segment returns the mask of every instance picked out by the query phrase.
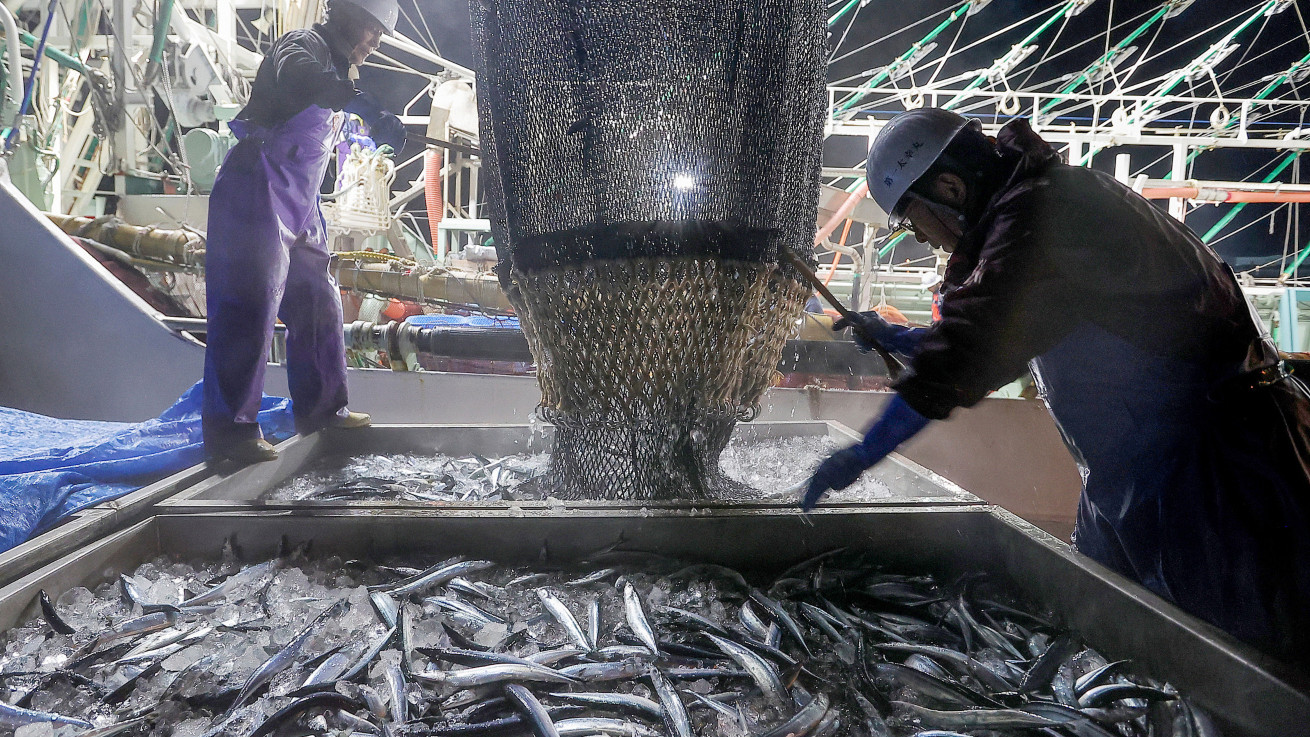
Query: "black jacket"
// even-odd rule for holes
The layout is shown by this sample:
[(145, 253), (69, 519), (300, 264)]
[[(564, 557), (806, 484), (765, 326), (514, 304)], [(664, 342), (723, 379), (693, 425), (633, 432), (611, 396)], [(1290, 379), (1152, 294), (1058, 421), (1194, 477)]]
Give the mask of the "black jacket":
[(1051, 348), (1084, 321), (1089, 321), (1144, 350), (1230, 373), (1236, 372), (1259, 332), (1231, 270), (1188, 228), (1107, 174), (1060, 163), (1056, 151), (1032, 131), (1026, 120), (1018, 119), (1001, 128), (996, 142), (1010, 172), (986, 206), (976, 226), (967, 230), (951, 259), (944, 279), (940, 321), (928, 330), (917, 354), (895, 388), (914, 409), (931, 419), (944, 419), (954, 407), (970, 407), (991, 391), (1021, 376), (1028, 361)]
[(263, 127), (276, 127), (311, 105), (339, 111), (355, 96), (355, 86), (348, 76), (349, 62), (343, 51), (344, 43), (335, 37), (333, 30), (321, 24), (315, 24), (312, 28), (292, 30), (279, 38), (261, 64), (253, 84), (249, 102), (237, 117)]

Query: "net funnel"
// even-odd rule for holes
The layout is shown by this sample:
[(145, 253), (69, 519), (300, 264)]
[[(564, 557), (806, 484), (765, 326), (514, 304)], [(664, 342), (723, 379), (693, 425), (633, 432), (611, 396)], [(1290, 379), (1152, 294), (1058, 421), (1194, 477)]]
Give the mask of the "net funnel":
[(737, 421), (753, 418), (809, 291), (778, 255), (787, 247), (812, 260), (825, 89), (824, 6), (814, 1), (645, 2), (530, 0), (473, 0), (471, 7), (479, 91), (480, 140), (501, 283), (519, 314), (538, 367), (542, 416), (557, 426), (549, 480), (559, 497), (577, 499), (663, 499), (731, 496), (735, 490), (718, 469), (718, 458)]

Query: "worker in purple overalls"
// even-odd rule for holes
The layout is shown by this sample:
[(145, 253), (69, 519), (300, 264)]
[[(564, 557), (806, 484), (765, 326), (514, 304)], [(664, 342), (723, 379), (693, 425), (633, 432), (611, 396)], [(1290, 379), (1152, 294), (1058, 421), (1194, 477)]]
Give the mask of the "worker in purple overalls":
[(277, 40), (258, 70), (249, 102), (230, 125), (239, 142), (224, 159), (211, 196), (206, 257), (207, 347), (204, 374), (203, 430), (207, 456), (247, 463), (276, 459), (276, 450), (263, 439), (257, 422), (267, 358), (277, 317), (286, 325), (288, 381), (297, 431), (304, 434), (326, 427), (362, 427), (370, 424), (370, 415), (348, 411), (342, 315), (339, 290), (329, 273), (330, 256), (319, 201), (319, 191), (340, 125), (334, 110), (357, 113), (369, 127), (373, 139), (398, 151), (406, 139), (402, 123), (367, 94), (356, 90), (349, 71), (377, 49), (383, 34), (393, 32), (398, 14), (397, 0), (329, 0), (326, 21), (311, 28), (290, 31)]

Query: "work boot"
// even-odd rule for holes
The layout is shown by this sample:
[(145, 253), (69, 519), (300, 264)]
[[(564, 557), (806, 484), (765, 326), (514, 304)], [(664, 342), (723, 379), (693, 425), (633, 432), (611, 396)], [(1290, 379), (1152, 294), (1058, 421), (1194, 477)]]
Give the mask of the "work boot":
[(344, 416), (339, 416), (333, 426), (345, 429), (355, 429), (371, 426), (371, 416), (366, 413), (350, 411)]
[(267, 441), (261, 438), (252, 438), (218, 448), (213, 451), (214, 455), (244, 464), (250, 464), (275, 460), (279, 457), (277, 450)]

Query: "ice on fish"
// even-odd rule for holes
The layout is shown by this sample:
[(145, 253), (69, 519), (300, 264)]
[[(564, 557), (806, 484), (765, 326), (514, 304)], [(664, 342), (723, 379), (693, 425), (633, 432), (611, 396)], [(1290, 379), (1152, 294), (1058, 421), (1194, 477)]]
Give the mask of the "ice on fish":
[[(582, 686), (525, 684), (550, 709), (566, 706), (548, 693), (561, 689), (617, 692), (653, 700), (681, 698), (695, 734), (766, 734), (795, 718), (811, 697), (765, 699), (751, 674), (743, 673), (734, 659), (715, 656), (718, 646), (692, 619), (665, 611), (669, 606), (710, 619), (745, 644), (738, 622), (745, 592), (756, 586), (793, 617), (815, 656), (807, 658), (792, 637), (782, 638), (782, 656), (746, 643), (781, 680), (786, 696), (809, 694), (841, 707), (843, 724), (862, 723), (847, 690), (865, 690), (868, 704), (904, 701), (934, 710), (943, 706), (904, 684), (865, 681), (853, 656), (863, 653), (873, 674), (896, 673), (908, 652), (877, 647), (898, 640), (878, 634), (895, 626), (901, 639), (964, 650), (951, 610), (965, 593), (929, 578), (876, 574), (863, 559), (824, 558), (822, 576), (803, 569), (785, 587), (709, 565), (669, 565), (654, 558), (648, 566), (622, 566), (583, 585), (567, 585), (601, 572), (601, 568), (544, 571), (498, 566), (470, 573), (464, 578), (497, 594), (476, 604), (509, 624), (476, 623), (419, 603), (423, 596), (461, 597), (459, 587), (437, 586), (401, 599), (412, 622), (406, 640), (394, 635), (373, 609), (366, 586), (395, 582), (396, 574), (371, 563), (312, 557), (281, 562), (268, 587), (244, 590), (215, 610), (185, 614), (178, 628), (214, 627), (205, 638), (163, 658), (159, 669), (143, 671), (122, 703), (104, 704), (103, 694), (141, 671), (94, 663), (77, 671), (96, 687), (37, 676), (5, 678), (8, 703), (35, 688), (30, 708), (58, 714), (78, 714), (100, 727), (152, 709), (157, 716), (135, 733), (152, 737), (244, 734), (295, 699), (318, 658), (337, 648), (355, 665), (366, 651), (379, 653), (362, 664), (358, 684), (339, 684), (326, 698), (359, 696), (362, 685), (390, 699), (387, 679), (404, 666), (406, 714), (410, 720), (443, 718), (460, 725), (470, 706), (481, 710), (480, 721), (502, 718), (513, 712), (480, 702), (499, 691), (446, 694), (439, 690), (443, 677), (471, 666), (443, 659), (442, 650), (491, 648), (517, 659), (573, 647), (555, 619), (546, 614), (538, 590), (552, 591), (569, 611), (588, 616), (593, 599), (602, 611), (597, 653), (632, 640), (624, 599), (627, 586), (640, 593), (645, 614), (660, 641), (707, 650), (714, 656), (701, 661), (661, 650), (660, 655), (626, 653), (608, 664), (583, 652), (541, 662), (562, 670), (585, 662), (589, 673), (625, 672), (620, 680), (597, 679)], [(57, 598), (60, 614), (96, 622), (74, 635), (54, 635), (41, 618), (13, 628), (1, 636), (0, 673), (67, 668), (69, 655), (98, 634), (140, 614), (124, 603), (117, 587), (107, 584), (91, 589), (72, 589)], [(929, 672), (947, 675), (947, 693), (987, 692), (1017, 698), (1077, 705), (1074, 680), (1106, 663), (1096, 652), (1081, 648), (1062, 665), (1051, 683), (1024, 697), (1013, 691), (1038, 656), (1019, 661), (984, 642), (975, 642), (967, 654), (992, 677), (980, 680), (958, 664), (969, 658), (940, 658)], [(194, 595), (244, 568), (231, 562), (187, 564), (159, 558), (126, 573), (147, 586), (182, 587)], [(1050, 644), (1061, 631), (984, 604), (994, 598), (1018, 606), (988, 584), (975, 581), (970, 588), (990, 587), (969, 608), (1001, 636)], [(301, 652), (228, 717), (222, 716), (236, 690), (314, 618), (340, 600), (342, 606), (307, 639)], [(841, 631), (852, 643), (863, 637), (863, 648), (841, 643), (803, 614), (801, 604), (829, 603), (868, 623)], [(370, 715), (346, 702), (344, 718), (332, 707), (308, 712), (295, 727), (323, 733), (354, 729)], [(895, 583), (899, 595), (924, 599), (919, 606), (879, 605), (876, 598), (846, 595), (876, 584)], [(658, 733), (664, 725), (643, 716), (586, 707), (566, 718), (626, 720)], [(23, 737), (66, 737), (61, 728), (22, 727)], [(424, 570), (437, 561), (419, 558), (382, 561), (389, 565)], [(1183, 700), (1155, 706), (1178, 718), (1194, 718)], [(896, 737), (915, 731), (888, 710)], [(1132, 676), (1130, 666), (1114, 677), (1157, 688), (1162, 685)], [(733, 714), (703, 705), (697, 697), (719, 699)], [(1145, 716), (1132, 711), (1117, 715), (1141, 727)], [(422, 733), (423, 728), (393, 726), (393, 733)], [(778, 661), (779, 657), (801, 661), (803, 672)], [(666, 680), (651, 681), (652, 664)], [(808, 587), (825, 586), (822, 600)], [(405, 645), (425, 650), (401, 655)]]
[[(389, 455), (374, 454), (326, 459), (309, 471), (285, 482), (265, 495), (269, 500), (360, 500), (377, 499), (421, 501), (545, 501), (554, 512), (564, 508), (564, 501), (550, 495), (550, 488), (530, 482), (544, 476), (549, 466), (549, 454), (517, 454), (498, 457), (403, 454)], [(730, 478), (753, 488), (761, 500), (791, 501), (797, 494), (797, 488), (825, 458), (842, 446), (827, 436), (807, 436), (759, 439), (738, 436), (732, 439), (719, 459), (720, 469)], [(893, 491), (874, 473), (866, 474), (850, 488), (830, 493), (828, 500), (834, 502), (866, 502), (895, 497)], [(511, 511), (521, 511), (520, 507), (511, 505)]]

